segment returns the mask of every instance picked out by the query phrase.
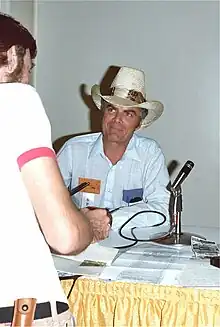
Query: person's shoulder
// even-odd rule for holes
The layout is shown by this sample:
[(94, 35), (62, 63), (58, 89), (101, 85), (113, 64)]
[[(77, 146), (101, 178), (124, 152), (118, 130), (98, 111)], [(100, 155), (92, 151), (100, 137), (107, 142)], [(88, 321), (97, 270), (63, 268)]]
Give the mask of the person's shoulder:
[(136, 146), (137, 153), (138, 153), (140, 158), (143, 163), (150, 162), (153, 160), (160, 158), (164, 158), (164, 154), (160, 145), (155, 139), (140, 135), (135, 134)]
[(87, 151), (90, 146), (95, 142), (100, 135), (102, 133), (89, 133), (91, 134), (87, 134), (75, 136), (66, 141), (59, 151), (58, 150), (58, 155), (59, 155), (64, 151), (78, 152), (79, 151)]
[(65, 144), (68, 146), (68, 145), (81, 144), (81, 145), (83, 144), (88, 145), (96, 141), (100, 134), (101, 133), (91, 133), (87, 134), (75, 136), (69, 139)]
[(5, 83), (0, 85), (0, 97), (7, 107), (8, 111), (10, 115), (14, 115), (14, 119), (20, 119), (18, 120), (24, 119), (23, 117), (24, 115), (30, 119), (34, 120), (35, 119), (44, 119), (46, 112), (44, 106), (40, 97), (36, 89), (32, 86), (27, 84), (19, 83)]
[(10, 105), (15, 106), (15, 108), (19, 108), (19, 110), (23, 110), (23, 111), (27, 110), (31, 113), (37, 106), (38, 108), (43, 107), (43, 105), (41, 99), (36, 89), (32, 86), (27, 84), (19, 83), (3, 83), (5, 84), (0, 86), (0, 93), (2, 94), (1, 90), (3, 91), (4, 97), (3, 97), (6, 102)]
[(155, 149), (153, 150), (159, 149), (161, 148), (159, 144), (155, 139), (140, 135), (135, 133), (134, 135), (135, 141), (138, 147), (139, 147), (144, 150), (149, 149)]
[(28, 84), (20, 83), (2, 83), (1, 86), (1, 88), (4, 88), (4, 92), (6, 92), (10, 95), (11, 94), (16, 94), (19, 96), (25, 94), (26, 96), (31, 95), (35, 96), (38, 95), (37, 90), (32, 86)]

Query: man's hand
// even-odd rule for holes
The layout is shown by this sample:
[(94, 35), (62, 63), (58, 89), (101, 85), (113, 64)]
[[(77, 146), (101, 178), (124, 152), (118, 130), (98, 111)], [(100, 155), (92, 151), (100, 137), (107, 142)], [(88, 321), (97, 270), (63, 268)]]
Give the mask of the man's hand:
[(81, 210), (89, 220), (93, 230), (94, 236), (93, 242), (97, 242), (103, 240), (108, 237), (110, 229), (110, 218), (108, 213), (106, 209), (92, 208), (93, 209), (86, 208), (82, 208)]

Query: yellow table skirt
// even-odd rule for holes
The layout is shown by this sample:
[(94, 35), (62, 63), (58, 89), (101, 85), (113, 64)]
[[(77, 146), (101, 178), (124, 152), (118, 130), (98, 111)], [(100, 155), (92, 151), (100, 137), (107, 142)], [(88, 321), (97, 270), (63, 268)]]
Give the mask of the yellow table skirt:
[[(147, 326), (152, 327), (198, 327), (213, 326), (220, 327), (220, 291), (214, 290), (206, 290), (178, 287), (147, 284), (119, 282), (106, 282), (98, 280), (78, 279), (76, 282), (69, 298), (69, 303), (70, 309), (74, 316), (78, 327), (100, 327), (104, 326), (109, 327), (143, 327)], [(61, 281), (62, 286), (67, 296), (74, 281), (70, 279)]]

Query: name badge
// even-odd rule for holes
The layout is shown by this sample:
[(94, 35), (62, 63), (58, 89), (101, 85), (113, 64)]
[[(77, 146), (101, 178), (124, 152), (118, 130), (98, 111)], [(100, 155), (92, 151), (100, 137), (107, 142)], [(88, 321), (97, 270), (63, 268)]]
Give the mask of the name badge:
[(88, 178), (81, 178), (80, 176), (79, 180), (79, 184), (84, 183), (82, 182), (87, 182), (90, 184), (87, 186), (82, 190), (79, 192), (87, 193), (100, 194), (101, 184), (101, 180), (92, 179)]
[(133, 189), (127, 190), (123, 190), (123, 201), (129, 204), (130, 203), (138, 202), (142, 201), (143, 197), (143, 188), (138, 188), (140, 189)]

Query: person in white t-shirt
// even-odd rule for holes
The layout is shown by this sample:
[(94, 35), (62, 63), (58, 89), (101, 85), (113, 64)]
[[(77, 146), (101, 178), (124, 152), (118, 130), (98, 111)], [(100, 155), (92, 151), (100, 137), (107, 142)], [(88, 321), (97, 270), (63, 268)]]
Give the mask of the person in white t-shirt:
[[(1, 150), (0, 171), (1, 190), (0, 209), (0, 255), (1, 259), (0, 282), (0, 326), (7, 326), (11, 323), (14, 301), (20, 298), (36, 298), (37, 302), (34, 321), (34, 326), (73, 326), (73, 320), (51, 256), (50, 247), (60, 254), (76, 254), (81, 252), (94, 240), (104, 239), (109, 233), (109, 218), (105, 209), (79, 211), (72, 202), (59, 170), (51, 141), (51, 127), (40, 97), (34, 88), (28, 84), (30, 73), (37, 50), (35, 40), (26, 28), (11, 17), (0, 13), (0, 146)], [(100, 221), (105, 222), (105, 228), (100, 231)]]

